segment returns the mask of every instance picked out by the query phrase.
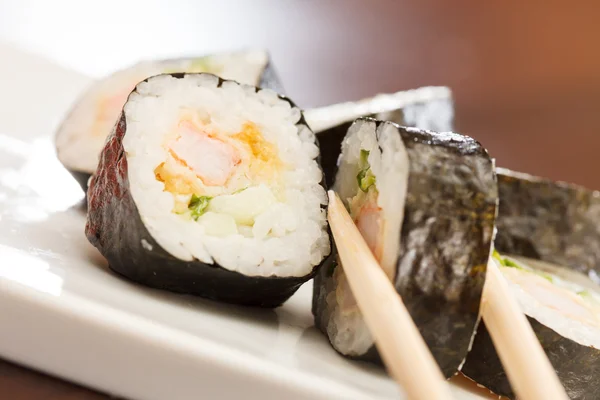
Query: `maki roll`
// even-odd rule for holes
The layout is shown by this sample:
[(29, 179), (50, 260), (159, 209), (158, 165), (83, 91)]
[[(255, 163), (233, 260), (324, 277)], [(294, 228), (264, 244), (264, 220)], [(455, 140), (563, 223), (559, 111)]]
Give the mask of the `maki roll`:
[[(496, 260), (570, 398), (581, 400), (600, 399), (600, 338), (600, 286), (598, 286), (600, 271), (600, 193), (567, 183), (553, 181), (499, 168), (498, 179), (500, 203), (497, 223), (498, 229), (495, 245), (506, 257), (496, 253)], [(463, 370), (466, 375), (498, 394), (515, 397), (486, 328), (481, 324)]]
[[(394, 284), (420, 332), (446, 377), (450, 377), (458, 371), (466, 356), (479, 320), (479, 307), (493, 235), (497, 200), (497, 189), (493, 163), (486, 151), (473, 139), (454, 133), (438, 133), (400, 126), (391, 122), (382, 122), (362, 117), (352, 124), (344, 140), (334, 186), (382, 268)], [(353, 298), (340, 261), (336, 259), (331, 265), (318, 271), (314, 284), (313, 311), (316, 326), (327, 335), (334, 348), (343, 355), (362, 360), (380, 362), (372, 337)]]
[(230, 79), (246, 84), (269, 88), (281, 93), (281, 87), (270, 65), (267, 51), (242, 51), (231, 53), (217, 54), (194, 58), (145, 61), (119, 71), (93, 84), (80, 98), (58, 129), (55, 140), (58, 158), (86, 192), (89, 177), (95, 172), (100, 152), (118, 117), (129, 94), (138, 82), (148, 77), (163, 73), (190, 72), (206, 72), (215, 74), (225, 79)]
[(307, 120), (312, 129), (318, 134), (321, 143), (322, 163), (326, 178), (327, 186), (331, 187), (335, 175), (337, 162), (343, 140), (350, 126), (355, 119), (361, 117), (373, 117), (377, 119), (394, 122), (400, 125), (441, 132), (452, 130), (453, 106), (451, 91), (446, 87), (424, 87), (412, 90), (402, 91), (391, 94), (382, 94), (355, 102), (349, 102), (306, 110), (305, 115)]
[(91, 243), (99, 249), (113, 270), (137, 282), (153, 287), (234, 303), (267, 307), (276, 307), (293, 294), (302, 283), (311, 278), (330, 253), (330, 239), (327, 227), (325, 209), (327, 198), (322, 182), (323, 174), (318, 162), (319, 150), (315, 136), (305, 123), (301, 112), (293, 103), (272, 91), (223, 80), (211, 74), (167, 74), (150, 78), (138, 84), (129, 97), (114, 129), (102, 151), (97, 171), (89, 183), (86, 234)]

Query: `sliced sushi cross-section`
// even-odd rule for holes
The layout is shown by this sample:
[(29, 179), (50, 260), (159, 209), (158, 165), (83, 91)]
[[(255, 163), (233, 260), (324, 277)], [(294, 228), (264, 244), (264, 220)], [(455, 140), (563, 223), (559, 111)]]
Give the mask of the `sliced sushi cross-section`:
[[(479, 308), (493, 234), (497, 200), (497, 189), (493, 163), (485, 150), (475, 140), (453, 133), (440, 134), (362, 117), (354, 122), (343, 141), (341, 155), (333, 189), (338, 193), (381, 267), (393, 283), (445, 376), (449, 377), (456, 373), (464, 361), (479, 319)], [(336, 350), (345, 356), (370, 361), (380, 361), (371, 336), (351, 292), (339, 260), (335, 260), (329, 267), (321, 269), (315, 278), (313, 308), (317, 327), (325, 333)]]
[[(495, 259), (512, 290), (566, 391), (570, 399), (587, 400), (600, 399), (600, 284), (600, 193), (574, 185), (498, 168), (499, 208), (495, 245), (500, 253), (495, 253)], [(463, 370), (466, 375), (496, 393), (516, 398), (485, 326), (481, 324)]]
[(319, 150), (315, 136), (303, 121), (302, 113), (291, 102), (272, 91), (223, 80), (211, 74), (167, 74), (150, 78), (138, 84), (126, 103), (119, 120), (102, 153), (97, 173), (92, 179), (88, 196), (87, 236), (108, 260), (112, 269), (133, 280), (151, 286), (235, 303), (273, 307), (282, 303), (325, 262), (331, 250), (325, 208), (327, 197), (322, 183), (323, 174), (318, 162)]

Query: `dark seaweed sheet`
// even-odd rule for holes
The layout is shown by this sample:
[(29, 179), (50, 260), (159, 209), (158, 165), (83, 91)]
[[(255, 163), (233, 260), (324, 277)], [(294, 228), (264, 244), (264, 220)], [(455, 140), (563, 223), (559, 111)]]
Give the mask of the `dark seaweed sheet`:
[[(528, 317), (530, 323), (551, 363), (554, 367), (569, 397), (575, 400), (600, 400), (600, 350), (581, 345), (561, 335), (532, 318)], [(484, 323), (479, 326), (471, 351), (461, 371), (467, 376), (498, 394), (515, 399), (515, 395), (511, 388), (508, 380)]]
[(587, 275), (597, 283), (600, 283), (600, 192), (589, 190), (579, 186), (540, 178), (499, 168), (498, 179), (500, 202), (498, 220), (498, 234), (494, 244), (500, 252), (542, 260), (570, 268)]
[[(493, 163), (486, 151), (474, 140), (458, 134), (443, 134), (395, 126), (406, 147), (410, 164), (410, 170), (401, 236), (401, 246), (395, 285), (416, 324), (446, 377), (454, 375), (466, 356), (471, 339), (479, 319), (479, 306), (493, 234), (497, 200), (497, 189)], [(324, 269), (316, 276), (313, 303), (316, 325), (327, 335), (327, 286), (331, 284), (331, 269)], [(371, 361), (380, 360), (373, 346), (367, 353), (356, 358)], [(383, 123), (370, 120), (379, 125)]]
[[(272, 61), (269, 56), (267, 63), (257, 80), (257, 86), (261, 88), (270, 89), (280, 94), (285, 94), (284, 90), (280, 80), (274, 68)], [(75, 169), (68, 165), (63, 164), (63, 165), (79, 184), (85, 193), (87, 192), (89, 179), (93, 173), (93, 171), (84, 171)], [(167, 59), (156, 61), (160, 63), (172, 61), (173, 60)], [(66, 122), (70, 117), (71, 112), (70, 111), (65, 120)], [(88, 95), (85, 92), (83, 96)], [(206, 57), (205, 55), (198, 58)], [(59, 127), (59, 131), (63, 128)]]
[[(446, 98), (435, 98), (429, 101), (420, 99), (411, 104), (406, 105), (404, 100), (397, 109), (373, 115), (364, 115), (361, 117), (373, 117), (377, 119), (390, 121), (401, 125), (442, 132), (452, 130), (452, 121), (453, 105), (451, 97)], [(332, 187), (337, 169), (337, 160), (341, 151), (341, 143), (353, 121), (354, 120), (342, 123), (318, 133), (321, 146), (322, 165), (325, 173), (327, 187)]]
[[(549, 262), (585, 274), (597, 283), (600, 275), (600, 193), (575, 185), (541, 178), (498, 168), (499, 210), (497, 221), (498, 232), (495, 241), (496, 248), (501, 252)], [(600, 350), (581, 345), (563, 336), (532, 318), (528, 317), (532, 327), (571, 399), (585, 400), (600, 399)], [(462, 370), (466, 375), (497, 393), (515, 398), (485, 326), (480, 325), (473, 347)]]
[(348, 130), (352, 123), (349, 122), (341, 124), (322, 132), (317, 135), (319, 139), (321, 147), (321, 159), (323, 170), (325, 174), (326, 183), (327, 187), (332, 187), (334, 182), (335, 174), (337, 170), (337, 162), (341, 149), (341, 144)]
[[(180, 293), (186, 293), (224, 302), (263, 307), (276, 307), (289, 298), (301, 284), (310, 279), (316, 274), (318, 267), (314, 268), (312, 272), (303, 277), (251, 277), (225, 269), (217, 264), (209, 264), (198, 261), (184, 261), (176, 258), (163, 249), (152, 237), (144, 225), (131, 195), (128, 177), (127, 160), (122, 143), (127, 130), (127, 121), (123, 112), (119, 121), (108, 140), (101, 155), (98, 169), (92, 180), (88, 193), (88, 214), (86, 233), (88, 239), (102, 254), (108, 260), (110, 268), (122, 275), (134, 281), (148, 286)], [(181, 79), (185, 74), (168, 74)], [(151, 247), (142, 245), (142, 240), (146, 241)], [(327, 257), (321, 264), (327, 264)], [(293, 106), (292, 102), (282, 97)], [(303, 118), (299, 123), (304, 124)]]

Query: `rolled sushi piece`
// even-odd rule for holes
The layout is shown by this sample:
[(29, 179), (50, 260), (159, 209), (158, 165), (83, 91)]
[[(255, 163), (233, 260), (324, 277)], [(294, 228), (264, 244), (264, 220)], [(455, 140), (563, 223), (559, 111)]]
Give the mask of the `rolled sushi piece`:
[(318, 162), (319, 150), (316, 137), (307, 126), (299, 109), (289, 100), (268, 89), (261, 89), (224, 80), (210, 74), (167, 74), (149, 78), (139, 84), (129, 96), (117, 123), (102, 152), (97, 171), (91, 180), (88, 197), (87, 237), (109, 262), (110, 268), (132, 280), (152, 287), (196, 295), (225, 302), (266, 307), (278, 306), (295, 292), (301, 284), (311, 278), (330, 253), (330, 243), (325, 210), (327, 199), (322, 182), (323, 174)]
[[(537, 177), (504, 169), (497, 169), (500, 201), (495, 245), (504, 256), (496, 255), (496, 259), (510, 286), (568, 394), (571, 399), (588, 400), (600, 398), (600, 298), (599, 278), (600, 266), (600, 193), (579, 186)], [(466, 375), (496, 393), (510, 397), (515, 397), (484, 324), (481, 324), (463, 370)]]
[[(536, 335), (555, 370), (569, 397), (578, 400), (600, 399), (600, 349), (600, 287), (588, 277), (571, 269), (540, 261), (519, 257), (502, 256), (497, 252), (495, 259), (508, 283), (511, 290), (529, 321)], [(472, 349), (462, 370), (465, 375), (498, 394), (516, 399), (484, 323), (479, 326)]]
[(117, 120), (129, 94), (137, 83), (148, 77), (164, 73), (190, 72), (207, 72), (242, 83), (272, 89), (282, 94), (282, 89), (270, 63), (268, 53), (260, 50), (209, 55), (195, 58), (173, 59), (140, 62), (128, 68), (116, 72), (96, 82), (81, 96), (58, 129), (55, 140), (58, 158), (86, 192), (89, 177), (95, 172), (98, 162), (98, 158), (106, 140)]
[(318, 134), (321, 145), (322, 163), (328, 187), (332, 186), (335, 175), (337, 163), (343, 139), (354, 120), (360, 117), (372, 117), (376, 119), (394, 122), (400, 125), (441, 132), (452, 131), (453, 111), (453, 104), (451, 90), (446, 87), (425, 87), (416, 89), (388, 94), (380, 94), (373, 97), (354, 102), (349, 102), (311, 109), (305, 111), (306, 120), (313, 130)]
[[(334, 186), (382, 268), (393, 283), (445, 376), (450, 377), (458, 371), (466, 356), (479, 320), (479, 307), (493, 235), (497, 201), (497, 189), (493, 161), (479, 143), (470, 138), (455, 133), (436, 133), (362, 117), (352, 124), (344, 140)], [(340, 261), (336, 258), (332, 264), (319, 271), (314, 281), (313, 311), (316, 326), (328, 337), (333, 347), (344, 356), (377, 363), (381, 362), (370, 334), (350, 290)]]

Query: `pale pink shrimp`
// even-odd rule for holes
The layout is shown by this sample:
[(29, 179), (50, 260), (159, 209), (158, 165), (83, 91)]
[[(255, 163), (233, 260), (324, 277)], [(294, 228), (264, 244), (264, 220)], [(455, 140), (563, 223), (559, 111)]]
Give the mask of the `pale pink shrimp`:
[(542, 306), (555, 310), (572, 319), (577, 320), (590, 325), (596, 325), (599, 323), (598, 318), (589, 306), (580, 296), (554, 284), (546, 279), (530, 272), (524, 272), (515, 268), (502, 268), (502, 272), (513, 282), (517, 284), (538, 301)]
[(382, 234), (381, 209), (373, 199), (371, 199), (361, 207), (355, 220), (357, 227), (377, 260), (380, 261), (383, 249), (382, 248)]
[[(357, 217), (355, 219), (355, 223), (361, 234), (376, 258), (379, 262), (383, 251), (382, 237), (381, 208), (376, 204), (376, 195), (370, 194), (365, 203), (359, 206)], [(351, 312), (357, 308), (357, 304), (348, 282), (341, 270), (338, 276), (338, 303), (344, 312)]]
[(177, 130), (178, 137), (169, 146), (172, 155), (178, 160), (190, 168), (203, 183), (208, 186), (223, 186), (233, 174), (237, 165), (241, 162), (241, 158), (236, 149), (231, 145), (212, 136), (199, 128), (189, 121), (181, 121)]

